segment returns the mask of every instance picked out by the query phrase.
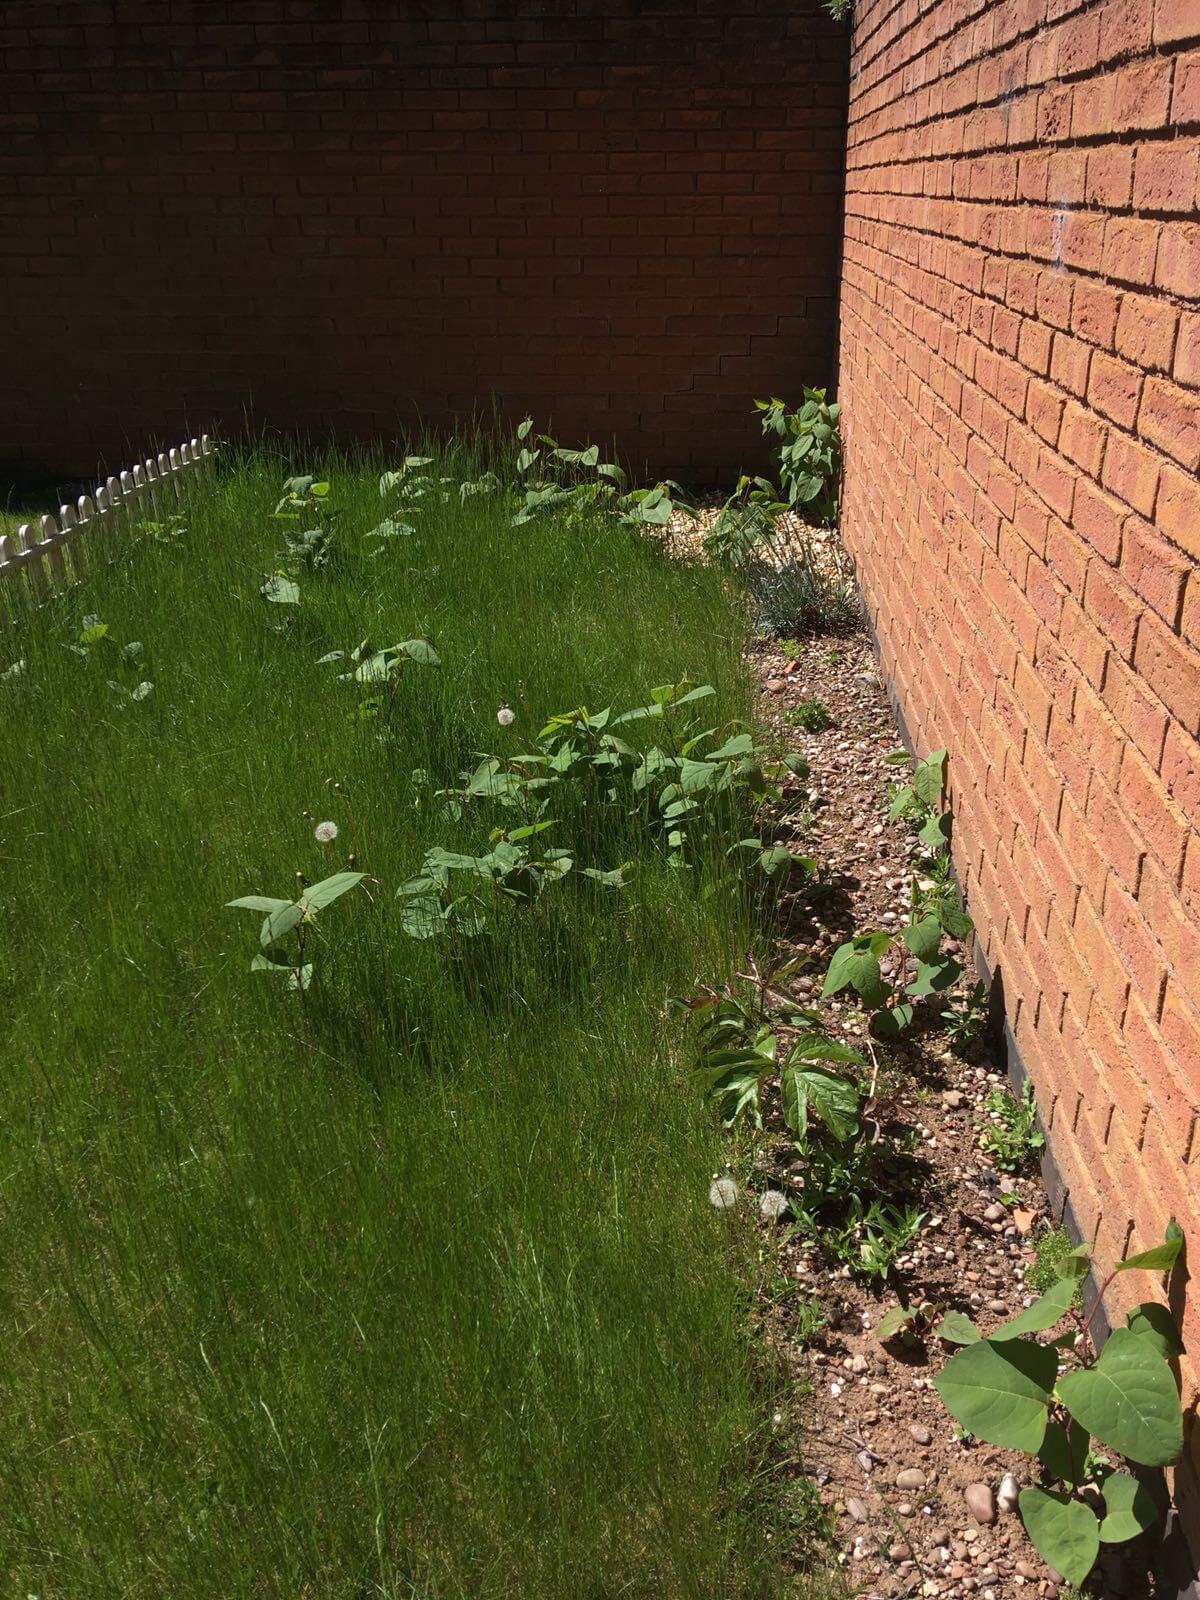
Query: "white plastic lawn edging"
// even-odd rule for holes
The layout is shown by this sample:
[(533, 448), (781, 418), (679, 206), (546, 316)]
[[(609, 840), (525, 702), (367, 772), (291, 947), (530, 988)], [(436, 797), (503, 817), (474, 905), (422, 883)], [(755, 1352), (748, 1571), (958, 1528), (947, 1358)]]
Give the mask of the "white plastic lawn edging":
[(207, 433), (109, 478), (90, 495), (81, 495), (74, 506), (61, 505), (57, 517), (45, 514), (37, 525), (22, 524), (13, 535), (0, 533), (0, 583), (23, 572), (34, 595), (41, 598), (53, 587), (79, 575), (88, 562), (102, 552), (111, 555), (118, 536), (142, 520), (164, 521), (180, 498), (184, 479), (210, 474), (218, 448)]

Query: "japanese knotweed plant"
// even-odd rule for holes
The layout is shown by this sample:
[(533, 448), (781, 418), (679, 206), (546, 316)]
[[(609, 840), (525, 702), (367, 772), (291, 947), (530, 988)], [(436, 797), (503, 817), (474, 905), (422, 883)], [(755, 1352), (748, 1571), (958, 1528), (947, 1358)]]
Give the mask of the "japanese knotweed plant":
[(564, 447), (548, 434), (532, 438), (533, 420), (527, 416), (517, 428), (516, 472), (522, 484), (522, 500), (511, 521), (514, 527), (522, 526), (551, 511), (570, 522), (584, 521), (598, 513), (615, 514), (620, 522), (633, 527), (664, 527), (677, 509), (692, 517), (695, 513), (685, 500), (683, 489), (672, 480), (663, 480), (652, 486), (625, 490), (626, 474), (614, 463), (601, 460), (599, 447), (593, 444), (581, 449)]
[[(114, 640), (107, 624), (94, 614), (83, 616), (80, 631), (76, 640), (66, 647), (83, 661), (103, 661), (106, 671), (122, 673), (124, 678), (109, 676), (106, 683), (119, 702), (140, 704), (150, 697), (154, 690), (154, 682), (142, 676), (146, 670), (143, 643), (135, 639), (121, 646)], [(16, 675), (10, 667), (8, 675)]]
[[(410, 937), (424, 939), (444, 935), (452, 939), (484, 934), (498, 913), (535, 902), (550, 885), (561, 884), (574, 869), (575, 863), (568, 850), (555, 847), (539, 850), (536, 841), (554, 825), (543, 821), (496, 836), (491, 851), (477, 857), (435, 847), (426, 853), (420, 872), (397, 889), (397, 897), (402, 901), (401, 926)], [(607, 871), (583, 868), (580, 876), (606, 888), (621, 889), (627, 880), (627, 866)]]
[(763, 433), (776, 440), (780, 477), (788, 505), (811, 521), (829, 525), (836, 522), (841, 476), (840, 405), (826, 401), (826, 390), (805, 388), (801, 409), (793, 411), (779, 398), (754, 403), (761, 416)]
[[(950, 842), (952, 829), (952, 814), (941, 805), (945, 786), (948, 753), (943, 746), (916, 763), (910, 782), (893, 786), (889, 796), (889, 821), (908, 820), (915, 830), (918, 841), (931, 856), (945, 852)], [(886, 758), (890, 765), (905, 766), (909, 763), (907, 753), (900, 751)]]
[[(945, 1406), (967, 1432), (982, 1441), (1025, 1452), (1036, 1461), (1040, 1481), (1021, 1490), (1018, 1504), (1026, 1530), (1042, 1557), (1075, 1585), (1083, 1583), (1104, 1544), (1122, 1543), (1151, 1527), (1158, 1518), (1154, 1498), (1136, 1476), (1118, 1468), (1099, 1446), (1144, 1467), (1163, 1467), (1175, 1462), (1182, 1449), (1181, 1407), (1170, 1359), (1182, 1349), (1168, 1307), (1151, 1300), (1135, 1307), (1097, 1353), (1090, 1330), (1105, 1291), (1118, 1273), (1136, 1270), (1170, 1272), (1184, 1243), (1181, 1230), (1172, 1219), (1162, 1244), (1122, 1260), (1110, 1272), (1086, 1317), (1076, 1306), (1079, 1284), (1090, 1266), (1083, 1246), (1066, 1256), (1064, 1276), (1012, 1321), (982, 1339), (967, 1317), (953, 1312), (938, 1329), (942, 1338), (962, 1346), (934, 1381)], [(1034, 1335), (1051, 1332), (1066, 1318), (1074, 1326), (1043, 1344)]]
[(286, 977), (289, 987), (301, 993), (309, 987), (313, 973), (310, 939), (318, 914), (362, 882), (365, 874), (358, 871), (343, 871), (310, 885), (301, 882), (301, 894), (293, 900), (254, 895), (241, 897), (226, 903), (229, 908), (245, 909), (264, 914), (260, 932), (260, 950), (252, 959), (250, 970), (272, 972)]
[(758, 548), (775, 537), (780, 516), (792, 510), (812, 524), (831, 525), (836, 522), (841, 474), (840, 406), (826, 402), (825, 390), (805, 388), (802, 407), (794, 412), (781, 399), (755, 400), (764, 435), (774, 443), (781, 489), (765, 476), (743, 474), (721, 509), (704, 542), (709, 557), (727, 568), (744, 568)]
[[(630, 845), (648, 836), (664, 851), (672, 865), (681, 866), (714, 849), (779, 881), (797, 864), (812, 875), (818, 864), (744, 830), (755, 822), (766, 800), (783, 801), (784, 775), (807, 776), (805, 758), (791, 751), (776, 762), (742, 723), (704, 727), (698, 710), (716, 691), (709, 685), (691, 686), (684, 680), (652, 689), (649, 703), (614, 715), (610, 707), (594, 712), (580, 706), (549, 718), (526, 748), (510, 755), (487, 754), (457, 788), (438, 792), (456, 818), (480, 802), (516, 815), (522, 828), (541, 822), (551, 813), (576, 819), (571, 849), (590, 864), (609, 870), (609, 864), (591, 861), (592, 837), (610, 839), (610, 830), (598, 824), (602, 813), (619, 812)], [(615, 730), (641, 729), (637, 747)]]
[[(828, 996), (850, 989), (870, 1012), (871, 1034), (883, 1041), (895, 1040), (912, 1022), (917, 1001), (949, 990), (962, 975), (962, 965), (942, 947), (943, 938), (961, 940), (969, 934), (973, 925), (968, 915), (959, 907), (948, 882), (923, 889), (915, 876), (910, 887), (910, 918), (901, 928), (872, 930), (854, 936), (835, 951), (825, 977), (823, 995)], [(920, 825), (917, 837), (928, 850), (936, 836), (938, 857), (946, 862), (951, 816), (939, 808), (945, 780), (946, 751), (942, 748), (920, 761), (914, 771), (912, 783), (894, 792), (891, 817), (908, 816)], [(898, 986), (883, 975), (882, 961), (890, 952), (903, 980)]]
[[(329, 501), (331, 484), (310, 474), (288, 478), (283, 485), (284, 492), (275, 509), (274, 516), (294, 525), (284, 528), (285, 550), (279, 555), (286, 570), (318, 572), (328, 566), (333, 551), (335, 523), (339, 514)], [(305, 522), (311, 523), (307, 528), (298, 525)], [(265, 598), (278, 598), (267, 594)]]
[(894, 1155), (873, 1116), (867, 1062), (857, 1050), (825, 1032), (819, 1011), (796, 1005), (780, 986), (796, 962), (760, 969), (752, 960), (736, 982), (719, 989), (709, 987), (677, 1005), (699, 1019), (699, 1048), (694, 1071), (700, 1086), (729, 1129), (744, 1121), (761, 1130), (766, 1089), (777, 1081), (780, 1110), (801, 1161), (801, 1188), (787, 1197), (796, 1235), (861, 1276), (882, 1280), (920, 1229), (925, 1214), (877, 1193), (883, 1164)]
[(363, 686), (375, 686), (374, 691), (362, 697), (350, 715), (353, 721), (361, 721), (389, 715), (393, 708), (403, 674), (410, 665), (435, 668), (441, 665), (440, 656), (427, 639), (418, 638), (379, 648), (374, 647), (369, 639), (365, 639), (351, 651), (334, 650), (319, 658), (318, 666), (346, 661), (351, 669), (337, 674), (340, 681)]
[(456, 481), (446, 476), (433, 477), (422, 470), (434, 463), (432, 457), (411, 455), (405, 457), (398, 468), (388, 470), (381, 475), (378, 482), (379, 496), (385, 504), (386, 514), (367, 534), (366, 538), (376, 544), (373, 554), (380, 555), (387, 541), (414, 536), (417, 530), (415, 521), (426, 503), (446, 504), (449, 500)]

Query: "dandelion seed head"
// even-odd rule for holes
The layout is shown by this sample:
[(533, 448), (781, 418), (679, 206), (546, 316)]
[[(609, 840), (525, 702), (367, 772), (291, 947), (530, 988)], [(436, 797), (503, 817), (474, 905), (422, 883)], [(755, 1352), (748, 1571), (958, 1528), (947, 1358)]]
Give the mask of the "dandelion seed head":
[(768, 1189), (761, 1194), (759, 1201), (759, 1213), (766, 1220), (777, 1221), (789, 1208), (788, 1198), (782, 1192), (772, 1189)]
[(497, 722), (502, 726), (510, 726), (515, 720), (515, 714), (509, 706), (507, 702), (502, 702), (497, 714)]
[(314, 829), (314, 836), (319, 843), (325, 844), (334, 841), (337, 837), (339, 832), (338, 825), (332, 820), (318, 822)]
[(710, 1184), (708, 1195), (711, 1205), (718, 1209), (730, 1209), (736, 1204), (738, 1197), (738, 1189), (736, 1183), (728, 1177), (715, 1177)]

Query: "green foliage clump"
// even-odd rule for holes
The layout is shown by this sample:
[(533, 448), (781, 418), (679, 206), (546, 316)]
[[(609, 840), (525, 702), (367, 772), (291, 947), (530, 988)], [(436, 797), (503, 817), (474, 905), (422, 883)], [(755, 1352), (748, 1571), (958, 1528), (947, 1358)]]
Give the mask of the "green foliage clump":
[(1019, 1095), (1015, 1096), (999, 1086), (991, 1091), (986, 1102), (987, 1118), (978, 1122), (980, 1147), (1000, 1171), (1017, 1175), (1033, 1167), (1046, 1142), (1038, 1124), (1038, 1113), (1032, 1083), (1026, 1078)]
[[(1120, 1261), (1106, 1279), (1088, 1316), (1077, 1310), (1080, 1282), (1090, 1268), (1085, 1246), (1061, 1255), (1062, 1276), (1014, 1319), (984, 1338), (961, 1312), (945, 1319), (939, 1331), (944, 1340), (961, 1346), (934, 1381), (946, 1408), (969, 1434), (986, 1443), (1024, 1452), (1036, 1460), (1040, 1481), (1020, 1490), (1019, 1508), (1027, 1533), (1042, 1557), (1073, 1584), (1081, 1584), (1093, 1568), (1102, 1545), (1123, 1543), (1152, 1527), (1159, 1518), (1153, 1497), (1137, 1476), (1115, 1466), (1106, 1449), (1137, 1465), (1162, 1468), (1177, 1460), (1183, 1445), (1178, 1386), (1170, 1363), (1182, 1347), (1169, 1308), (1153, 1300), (1136, 1306), (1097, 1352), (1091, 1336), (1091, 1324), (1108, 1286), (1118, 1274), (1132, 1270), (1171, 1272), (1184, 1244), (1180, 1228), (1171, 1220), (1163, 1244)], [(1035, 1335), (1051, 1332), (1069, 1317), (1074, 1327), (1042, 1344)]]
[[(849, 990), (870, 1013), (870, 1031), (877, 1040), (893, 1042), (912, 1024), (918, 1002), (928, 997), (944, 995), (961, 977), (963, 968), (956, 958), (941, 947), (944, 937), (960, 942), (971, 932), (972, 921), (958, 906), (947, 877), (923, 891), (915, 878), (911, 888), (909, 921), (897, 930), (883, 929), (857, 934), (836, 949), (827, 970), (822, 993), (827, 997)], [(949, 813), (940, 811), (939, 803), (945, 785), (946, 751), (942, 748), (917, 763), (911, 783), (898, 788), (892, 797), (891, 818), (907, 817), (918, 827), (917, 840), (948, 864)], [(882, 963), (889, 955), (905, 980), (899, 985), (884, 977)]]
[(780, 479), (787, 505), (803, 514), (807, 520), (828, 527), (836, 522), (840, 492), (842, 459), (839, 404), (826, 401), (826, 390), (804, 388), (801, 409), (793, 411), (782, 400), (756, 401), (764, 433), (776, 440)]
[(841, 475), (840, 407), (826, 401), (824, 389), (805, 389), (802, 407), (795, 412), (779, 399), (755, 402), (765, 435), (774, 443), (779, 483), (761, 475), (742, 475), (714, 521), (704, 541), (706, 553), (718, 565), (746, 576), (759, 632), (771, 634), (842, 630), (859, 616), (854, 587), (834, 552), (820, 558), (810, 538), (793, 540), (785, 556), (778, 551), (779, 522), (784, 513), (793, 512), (812, 525), (831, 526), (836, 523)]
[(1055, 1229), (1043, 1228), (1033, 1240), (1035, 1260), (1025, 1272), (1025, 1281), (1028, 1287), (1039, 1294), (1043, 1293), (1053, 1284), (1067, 1275), (1066, 1262), (1073, 1248), (1070, 1237), (1065, 1228)]
[(820, 733), (834, 726), (834, 719), (825, 704), (818, 699), (807, 699), (784, 711), (784, 720), (791, 725), (796, 726), (809, 733)]
[[(695, 1072), (705, 1095), (717, 1108), (727, 1129), (744, 1120), (761, 1129), (764, 1087), (777, 1078), (782, 1116), (802, 1163), (803, 1188), (788, 1196), (795, 1234), (867, 1279), (886, 1279), (897, 1258), (918, 1233), (925, 1216), (913, 1207), (895, 1204), (879, 1192), (884, 1168), (896, 1155), (872, 1119), (867, 1061), (857, 1049), (828, 1035), (815, 1008), (796, 1006), (779, 987), (791, 964), (760, 970), (752, 962), (739, 987), (707, 988), (680, 1005), (699, 1020), (699, 1046)], [(781, 1032), (791, 1035), (786, 1047), (781, 1046)]]

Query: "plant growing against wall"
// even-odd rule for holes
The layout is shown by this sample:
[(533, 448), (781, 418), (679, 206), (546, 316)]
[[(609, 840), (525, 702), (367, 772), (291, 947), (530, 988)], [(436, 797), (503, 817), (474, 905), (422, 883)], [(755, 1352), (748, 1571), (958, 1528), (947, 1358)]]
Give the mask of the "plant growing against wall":
[[(905, 819), (914, 827), (918, 841), (925, 849), (934, 854), (942, 853), (949, 845), (952, 829), (952, 815), (941, 803), (945, 786), (948, 755), (943, 746), (917, 762), (909, 782), (895, 785), (890, 793), (889, 820)], [(902, 750), (886, 758), (890, 765), (908, 766), (908, 755)]]
[(780, 478), (788, 505), (812, 521), (827, 525), (836, 523), (841, 479), (840, 405), (826, 401), (826, 390), (805, 388), (801, 409), (793, 411), (779, 398), (754, 403), (761, 415), (764, 434), (776, 440)]
[[(927, 880), (925, 888), (916, 876), (911, 882), (909, 919), (900, 929), (879, 929), (857, 934), (836, 949), (826, 973), (822, 994), (828, 997), (850, 989), (870, 1014), (870, 1032), (881, 1041), (893, 1040), (912, 1023), (917, 1001), (949, 991), (962, 975), (962, 964), (943, 947), (943, 939), (962, 940), (971, 932), (972, 920), (958, 905), (948, 877), (950, 813), (941, 809), (947, 754), (941, 748), (917, 763), (911, 782), (893, 789), (890, 818), (907, 817), (917, 828), (917, 840), (946, 867), (946, 874)], [(883, 974), (884, 960), (901, 975), (901, 983), (894, 983)]]
[[(1105, 1292), (1117, 1274), (1133, 1270), (1170, 1272), (1184, 1243), (1178, 1225), (1171, 1220), (1163, 1244), (1120, 1261), (1105, 1280), (1087, 1317), (1074, 1308), (1079, 1284), (1090, 1264), (1083, 1246), (1066, 1257), (1064, 1276), (1012, 1321), (985, 1338), (959, 1313), (941, 1336), (962, 1346), (934, 1381), (946, 1408), (974, 1438), (1029, 1454), (1042, 1481), (1021, 1490), (1018, 1506), (1027, 1531), (1042, 1557), (1074, 1584), (1083, 1583), (1104, 1544), (1123, 1543), (1153, 1525), (1158, 1515), (1150, 1491), (1133, 1475), (1117, 1468), (1095, 1446), (1105, 1447), (1136, 1464), (1157, 1468), (1174, 1463), (1183, 1447), (1179, 1395), (1169, 1360), (1181, 1350), (1173, 1321), (1165, 1305), (1148, 1301), (1134, 1308), (1097, 1353), (1090, 1329)], [(1034, 1335), (1050, 1332), (1069, 1317), (1074, 1328), (1042, 1344)]]
[(986, 1102), (987, 1118), (978, 1121), (980, 1147), (999, 1170), (1013, 1175), (1027, 1170), (1034, 1165), (1046, 1142), (1037, 1124), (1037, 1108), (1032, 1084), (1027, 1078), (1016, 1096), (999, 1087), (992, 1090)]

